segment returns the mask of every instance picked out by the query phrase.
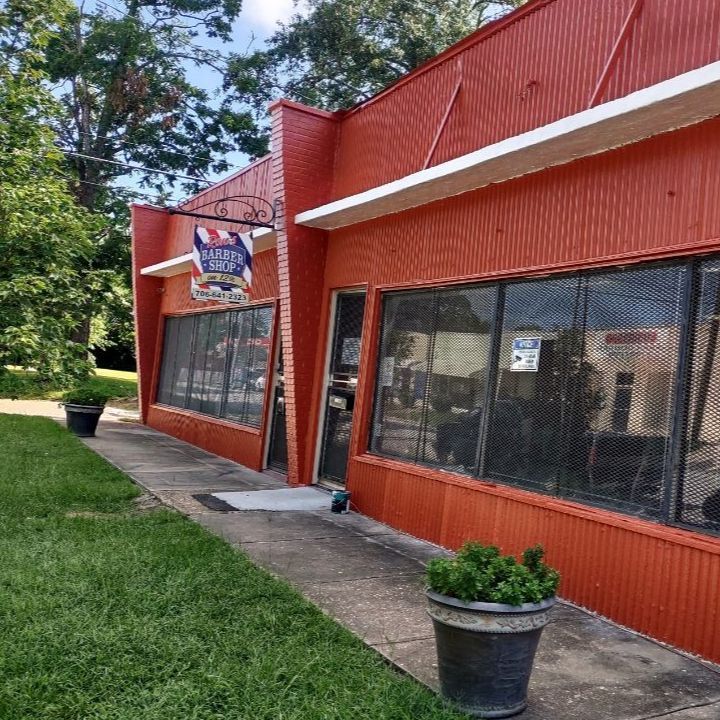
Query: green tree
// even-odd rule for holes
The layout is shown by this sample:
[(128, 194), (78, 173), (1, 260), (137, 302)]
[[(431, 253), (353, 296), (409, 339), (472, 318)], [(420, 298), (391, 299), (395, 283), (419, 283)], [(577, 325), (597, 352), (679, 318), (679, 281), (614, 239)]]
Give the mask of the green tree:
[(522, 5), (526, 0), (499, 0), (495, 2), (472, 0), (307, 0), (302, 13), (297, 13), (271, 36), (265, 50), (246, 55), (236, 55), (230, 60), (227, 84), (235, 88), (240, 99), (254, 98), (259, 113), (268, 99), (279, 95), (329, 110), (345, 108), (366, 99), (501, 13)]
[[(189, 81), (190, 70), (194, 65), (218, 76), (218, 86), (226, 64), (221, 53), (207, 45), (230, 42), (232, 23), (240, 12), (241, 0), (114, 0), (110, 3), (96, 2), (92, 11), (72, 6), (59, 23), (59, 30), (46, 49), (48, 73), (64, 111), (55, 125), (74, 180), (71, 185), (80, 204), (109, 218), (109, 228), (102, 238), (94, 266), (114, 273), (110, 290), (101, 295), (107, 302), (94, 314), (86, 307), (86, 318), (76, 331), (76, 339), (97, 338), (104, 319), (115, 318), (101, 342), (128, 345), (131, 307), (127, 301), (130, 285), (128, 216), (121, 206), (130, 198), (112, 187), (113, 181), (129, 176), (161, 196), (157, 203), (161, 205), (175, 187), (177, 176), (204, 177), (209, 171), (222, 172), (229, 168), (225, 156), (236, 149), (254, 157), (265, 152), (267, 145), (249, 110)], [(191, 192), (206, 184), (183, 180), (180, 186)], [(138, 165), (172, 174), (132, 171), (127, 165)], [(96, 325), (91, 334), (90, 317)]]
[(51, 36), (51, 28), (69, 8), (63, 0), (47, 0), (43, 4), (30, 0), (7, 0), (0, 12), (0, 255), (3, 259), (0, 269), (0, 373), (10, 364), (36, 368), (42, 381), (65, 382), (86, 375), (89, 369), (86, 346), (67, 339), (80, 320), (80, 308), (99, 278), (80, 272), (90, 265), (94, 253), (93, 234), (98, 228), (90, 214), (77, 206), (63, 174), (63, 157), (55, 146), (55, 135), (46, 120), (57, 112), (56, 102), (43, 85), (42, 56)]
[[(68, 156), (78, 179), (77, 195), (82, 205), (95, 210), (97, 201), (103, 202), (102, 188), (114, 179), (128, 175), (128, 168), (110, 163), (117, 162), (134, 164), (181, 175), (202, 176), (210, 170), (221, 173), (229, 168), (224, 156), (237, 149), (254, 156), (265, 152), (265, 141), (258, 138), (252, 114), (219, 98), (189, 81), (189, 68), (194, 65), (214, 73), (226, 70), (222, 54), (202, 45), (209, 38), (231, 41), (231, 24), (240, 11), (240, 0), (116, 0), (110, 6), (100, 1), (92, 12), (76, 8), (68, 13), (47, 52), (48, 70), (65, 111), (57, 129), (64, 147), (77, 154)], [(137, 176), (141, 183), (165, 193), (173, 178), (149, 172)], [(190, 181), (188, 190), (197, 186)]]

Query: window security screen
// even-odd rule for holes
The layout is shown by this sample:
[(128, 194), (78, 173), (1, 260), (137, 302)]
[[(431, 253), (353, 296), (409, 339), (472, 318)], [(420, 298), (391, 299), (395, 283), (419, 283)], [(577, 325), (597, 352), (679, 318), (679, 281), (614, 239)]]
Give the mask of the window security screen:
[[(362, 333), (365, 305), (365, 293), (338, 293), (330, 361), (330, 380), (326, 405), (322, 441), (322, 448), (319, 470), (322, 477), (344, 482), (345, 478), (353, 418), (353, 403), (355, 395), (355, 387), (353, 381), (357, 380), (360, 360), (360, 342)], [(340, 397), (346, 407), (334, 407), (329, 400), (330, 396)]]
[(679, 521), (684, 524), (720, 532), (720, 345), (718, 341), (720, 326), (720, 259), (712, 259), (699, 264), (694, 280), (694, 304), (686, 375), (687, 401), (686, 420), (683, 427), (683, 462), (680, 467), (674, 510)]
[(258, 428), (261, 424), (268, 368), (268, 357), (273, 312), (271, 307), (257, 307), (240, 310), (198, 314), (181, 317), (168, 317), (165, 322), (165, 338), (157, 398), (160, 403), (234, 421)]
[(474, 473), (478, 462), (478, 435), (486, 402), (488, 363), (492, 339), (491, 334), (498, 287), (491, 285), (386, 294), (383, 305), (383, 328), (375, 414), (371, 446), (374, 452), (428, 465)]
[(720, 359), (720, 259), (646, 265), (626, 269), (414, 292), (387, 292), (383, 299), (382, 329), (370, 450), (375, 453), (497, 481), (537, 491), (678, 524), (720, 532)]

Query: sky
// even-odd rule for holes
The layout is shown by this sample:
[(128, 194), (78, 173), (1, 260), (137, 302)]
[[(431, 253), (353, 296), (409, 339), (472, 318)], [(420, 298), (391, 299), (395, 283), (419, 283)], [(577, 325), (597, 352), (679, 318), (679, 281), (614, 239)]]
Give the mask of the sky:
[[(242, 10), (233, 27), (233, 42), (223, 43), (215, 39), (206, 38), (200, 43), (207, 47), (216, 48), (225, 54), (250, 50), (262, 49), (265, 40), (273, 33), (279, 22), (286, 21), (296, 12), (294, 0), (243, 0)], [(188, 63), (188, 78), (192, 83), (209, 91), (213, 91), (220, 86), (222, 79), (218, 73), (208, 71), (206, 67), (200, 68)], [(244, 153), (236, 152), (226, 155), (227, 162), (233, 167), (227, 172), (219, 174), (208, 173), (208, 180), (218, 180), (248, 163), (249, 158)]]

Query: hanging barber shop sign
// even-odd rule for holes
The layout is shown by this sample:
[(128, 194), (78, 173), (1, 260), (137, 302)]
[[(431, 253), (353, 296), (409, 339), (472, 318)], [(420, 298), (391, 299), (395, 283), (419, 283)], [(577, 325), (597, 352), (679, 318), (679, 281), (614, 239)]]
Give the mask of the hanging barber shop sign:
[(235, 232), (197, 226), (195, 230), (194, 242), (192, 256), (191, 295), (193, 299), (241, 303), (249, 302), (251, 298), (252, 274), (252, 240), (250, 235)]

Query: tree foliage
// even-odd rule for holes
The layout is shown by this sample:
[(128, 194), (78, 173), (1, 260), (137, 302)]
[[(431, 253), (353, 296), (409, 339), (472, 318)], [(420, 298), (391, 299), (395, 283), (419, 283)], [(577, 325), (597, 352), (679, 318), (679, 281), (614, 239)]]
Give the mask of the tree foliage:
[(51, 28), (69, 8), (63, 0), (45, 0), (43, 4), (30, 0), (8, 0), (0, 12), (0, 255), (3, 259), (0, 269), (0, 372), (9, 364), (37, 368), (40, 379), (64, 382), (86, 374), (89, 368), (85, 346), (69, 339), (80, 318), (80, 308), (87, 294), (92, 292), (96, 278), (80, 271), (91, 263), (94, 250), (92, 235), (98, 229), (91, 215), (78, 207), (68, 188), (63, 172), (63, 158), (54, 145), (55, 135), (46, 121), (58, 111), (54, 99), (43, 86), (42, 56), (51, 36)]
[[(72, 9), (63, 20), (60, 31), (48, 48), (48, 69), (65, 111), (57, 129), (64, 146), (79, 155), (69, 156), (79, 181), (77, 192), (81, 204), (92, 209), (106, 200), (97, 186), (128, 174), (128, 168), (79, 156), (133, 164), (199, 177), (211, 170), (219, 173), (228, 169), (225, 154), (239, 149), (252, 156), (265, 151), (265, 141), (259, 138), (251, 114), (189, 81), (189, 69), (194, 66), (223, 74), (226, 68), (221, 54), (203, 45), (209, 37), (229, 42), (232, 22), (240, 12), (241, 0), (116, 0), (111, 6), (99, 2), (93, 11)], [(162, 193), (171, 181), (165, 176), (149, 172), (136, 178)]]
[[(58, 24), (58, 31), (47, 46), (46, 58), (49, 76), (64, 112), (56, 118), (56, 129), (74, 180), (71, 185), (81, 205), (108, 218), (107, 230), (100, 239), (94, 267), (112, 274), (99, 298), (104, 301), (94, 310), (86, 306), (86, 318), (75, 334), (101, 350), (115, 344), (121, 356), (131, 353), (130, 263), (127, 194), (113, 187), (113, 182), (128, 177), (160, 196), (153, 201), (163, 205), (176, 186), (177, 175), (203, 178), (207, 173), (228, 171), (227, 154), (238, 149), (254, 156), (266, 151), (266, 139), (258, 131), (251, 111), (189, 80), (193, 66), (214, 73), (220, 86), (226, 59), (208, 45), (230, 41), (232, 24), (240, 10), (242, 0), (112, 0), (112, 4), (97, 2), (91, 10), (70, 6)], [(188, 192), (207, 185), (188, 180), (179, 183)], [(127, 165), (143, 166), (151, 169), (138, 174)]]
[(243, 99), (255, 101), (258, 107), (272, 97), (280, 95), (329, 110), (349, 107), (369, 97), (503, 12), (523, 4), (526, 0), (499, 0), (495, 2), (472, 0), (306, 0), (302, 13), (298, 12), (271, 36), (266, 49), (246, 56), (236, 54), (229, 64), (228, 82)]

